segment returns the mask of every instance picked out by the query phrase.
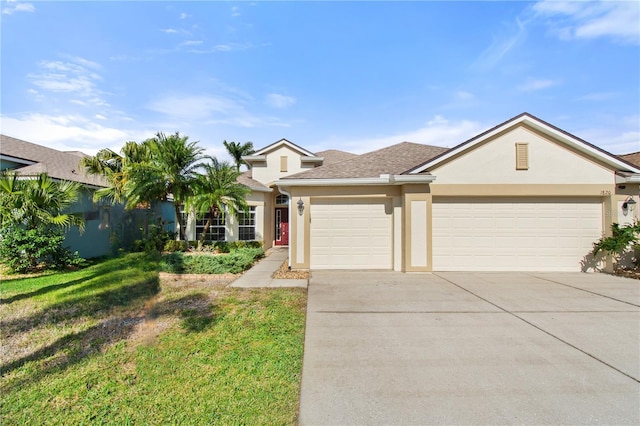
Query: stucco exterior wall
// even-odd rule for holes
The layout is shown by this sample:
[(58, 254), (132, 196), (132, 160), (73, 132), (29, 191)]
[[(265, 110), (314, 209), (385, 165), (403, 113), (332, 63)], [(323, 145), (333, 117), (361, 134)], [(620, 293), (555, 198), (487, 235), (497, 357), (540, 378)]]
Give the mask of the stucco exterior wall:
[[(544, 137), (526, 126), (519, 126), (484, 143), (454, 159), (450, 160), (430, 172), (438, 177), (434, 184), (496, 184), (613, 184), (613, 171), (577, 153), (573, 152), (566, 146)], [(516, 170), (515, 143), (528, 143), (529, 166), (527, 170)]]
[[(268, 186), (277, 179), (303, 171), (313, 167), (313, 165), (308, 165), (304, 168), (301, 159), (301, 154), (286, 146), (281, 146), (266, 154), (266, 162), (255, 162), (252, 168), (252, 178)], [(287, 171), (281, 171), (281, 157), (287, 157)]]

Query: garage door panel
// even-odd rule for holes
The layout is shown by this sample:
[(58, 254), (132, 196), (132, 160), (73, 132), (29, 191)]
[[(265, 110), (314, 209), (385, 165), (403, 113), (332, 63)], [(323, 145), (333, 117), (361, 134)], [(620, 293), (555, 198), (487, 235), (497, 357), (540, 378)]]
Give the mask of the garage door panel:
[(602, 206), (599, 199), (574, 199), (568, 202), (560, 202), (550, 199), (523, 198), (515, 199), (495, 199), (481, 198), (460, 200), (434, 198), (433, 209), (433, 260), (434, 270), (482, 270), (579, 271), (583, 257), (591, 250), (593, 242), (600, 238), (602, 230)]
[(310, 236), (310, 261), (312, 269), (392, 269), (392, 218), (388, 200), (378, 199), (346, 200), (338, 199), (312, 199), (310, 210), (311, 219)]

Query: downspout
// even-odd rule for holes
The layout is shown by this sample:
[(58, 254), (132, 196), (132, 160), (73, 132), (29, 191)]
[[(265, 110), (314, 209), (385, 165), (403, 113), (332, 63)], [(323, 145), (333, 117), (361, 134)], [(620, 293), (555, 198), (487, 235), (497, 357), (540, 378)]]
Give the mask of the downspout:
[[(288, 211), (288, 222), (290, 227), (289, 230), (289, 237), (291, 236), (292, 214), (292, 198), (290, 193), (286, 191), (280, 186), (278, 186), (278, 188), (279, 192), (287, 196), (288, 198), (288, 202), (289, 206)], [(292, 245), (291, 238), (288, 245), (288, 269), (291, 270), (291, 249)], [(297, 238), (297, 234), (296, 232), (296, 236)]]

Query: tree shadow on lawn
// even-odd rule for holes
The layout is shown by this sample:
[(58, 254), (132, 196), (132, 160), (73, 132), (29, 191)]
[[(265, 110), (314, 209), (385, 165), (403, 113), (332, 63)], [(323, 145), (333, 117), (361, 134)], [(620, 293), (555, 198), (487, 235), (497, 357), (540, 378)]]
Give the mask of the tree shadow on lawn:
[(143, 322), (149, 319), (153, 320), (163, 316), (178, 315), (181, 319), (181, 327), (187, 332), (201, 332), (218, 321), (223, 317), (222, 310), (210, 301), (209, 297), (205, 294), (200, 293), (185, 296), (178, 299), (161, 302), (151, 306), (147, 312), (137, 316), (128, 316), (106, 319), (82, 332), (72, 333), (58, 339), (54, 342), (30, 354), (0, 366), (0, 373), (3, 377), (30, 362), (39, 362), (44, 361), (25, 377), (13, 380), (1, 387), (6, 392), (39, 382), (49, 374), (63, 371), (80, 362), (93, 354), (101, 352), (107, 346), (129, 339)]
[(0, 336), (7, 336), (28, 331), (42, 324), (55, 324), (85, 315), (94, 316), (100, 312), (108, 310), (115, 306), (128, 306), (141, 299), (146, 299), (154, 296), (160, 291), (158, 275), (156, 275), (151, 277), (147, 277), (130, 285), (96, 294), (91, 294), (63, 301), (49, 306), (28, 316), (4, 321), (0, 321)]
[(9, 304), (21, 300), (39, 296), (58, 290), (77, 285), (82, 283), (93, 279), (99, 275), (97, 274), (92, 274), (92, 275), (74, 280), (51, 285), (34, 290), (29, 292), (16, 294), (7, 298), (0, 298), (0, 304)]

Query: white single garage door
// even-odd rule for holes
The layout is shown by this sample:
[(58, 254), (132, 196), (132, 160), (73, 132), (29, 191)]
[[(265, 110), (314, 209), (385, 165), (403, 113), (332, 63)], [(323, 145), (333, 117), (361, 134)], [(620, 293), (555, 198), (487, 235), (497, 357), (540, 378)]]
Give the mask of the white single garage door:
[(392, 269), (392, 212), (389, 199), (363, 199), (359, 200), (327, 199), (312, 199), (310, 210), (310, 265), (311, 269)]
[(461, 199), (434, 197), (432, 226), (433, 260), (433, 270), (441, 271), (581, 271), (581, 260), (591, 251), (593, 242), (602, 236), (602, 205), (599, 199), (585, 199), (497, 198), (467, 198)]

